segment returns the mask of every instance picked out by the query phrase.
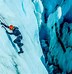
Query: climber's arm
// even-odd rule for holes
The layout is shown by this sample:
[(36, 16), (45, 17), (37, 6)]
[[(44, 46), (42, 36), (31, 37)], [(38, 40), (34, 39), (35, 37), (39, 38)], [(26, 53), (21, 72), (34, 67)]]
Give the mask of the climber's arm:
[(2, 25), (7, 28), (8, 28), (10, 27), (5, 24), (6, 23), (1, 22), (1, 26)]
[(13, 32), (8, 32), (6, 29), (6, 33), (12, 35), (13, 35)]

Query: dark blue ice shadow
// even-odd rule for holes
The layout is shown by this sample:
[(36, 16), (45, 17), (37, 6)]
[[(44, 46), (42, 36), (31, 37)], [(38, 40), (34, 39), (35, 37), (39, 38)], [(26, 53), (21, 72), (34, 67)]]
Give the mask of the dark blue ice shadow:
[(26, 12), (24, 8), (24, 4), (23, 6), (24, 3), (22, 1), (22, 9), (25, 15), (26, 15)]
[(48, 68), (46, 64), (45, 65), (45, 60), (43, 56), (40, 57), (42, 58), (40, 58), (47, 71), (48, 71)]

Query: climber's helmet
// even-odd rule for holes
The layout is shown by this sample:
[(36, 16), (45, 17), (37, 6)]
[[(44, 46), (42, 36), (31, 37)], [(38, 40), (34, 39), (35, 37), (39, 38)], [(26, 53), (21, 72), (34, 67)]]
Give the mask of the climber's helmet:
[(14, 28), (13, 24), (12, 26), (11, 24), (9, 27), (10, 30), (13, 30)]

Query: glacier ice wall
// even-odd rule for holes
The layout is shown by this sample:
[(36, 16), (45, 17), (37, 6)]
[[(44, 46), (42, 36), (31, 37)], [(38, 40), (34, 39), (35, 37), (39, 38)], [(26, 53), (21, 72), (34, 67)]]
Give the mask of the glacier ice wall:
[[(23, 48), (24, 52), (24, 53), (19, 55), (18, 56), (17, 51), (19, 51), (19, 49), (14, 47), (12, 44), (11, 39), (14, 40), (15, 37), (13, 36), (9, 37), (9, 35), (8, 37), (4, 29), (0, 26), (0, 52), (1, 52), (0, 55), (0, 73), (3, 74), (48, 74), (47, 70), (45, 68), (40, 59), (43, 54), (42, 53), (39, 40), (39, 33), (38, 26), (40, 22), (37, 20), (41, 18), (41, 13), (43, 12), (43, 8), (41, 3), (40, 1), (37, 3), (35, 2), (37, 5), (39, 9), (40, 10), (36, 10), (35, 5), (31, 0), (0, 0), (0, 16), (2, 16), (3, 16), (3, 19), (0, 17), (1, 21), (2, 21), (8, 25), (12, 24), (19, 27), (20, 30), (23, 36), (23, 40), (22, 41), (24, 44)], [(36, 16), (36, 15), (40, 15), (38, 19)]]
[[(71, 10), (72, 8), (72, 4), (71, 0), (54, 0), (56, 1), (52, 0), (41, 0), (43, 4), (44, 10), (43, 15), (44, 19), (42, 20), (42, 24), (44, 28), (42, 29), (45, 31), (44, 34), (43, 31), (42, 30), (40, 31), (41, 41), (41, 43), (45, 57), (46, 63), (47, 66), (49, 71), (51, 72), (48, 72), (52, 74), (55, 73), (53, 74), (59, 73), (60, 70), (61, 72), (61, 74), (68, 74), (66, 73), (72, 74), (72, 62), (71, 58), (72, 60), (72, 54), (71, 56), (72, 52), (72, 39), (71, 41), (72, 35), (72, 31), (71, 33), (72, 29), (72, 14)], [(46, 30), (44, 30), (45, 27)], [(46, 31), (48, 33), (45, 33)], [(48, 41), (48, 46), (47, 44)], [(42, 35), (41, 33), (43, 33)], [(54, 68), (54, 72), (53, 70)], [(49, 38), (46, 38), (47, 37)]]

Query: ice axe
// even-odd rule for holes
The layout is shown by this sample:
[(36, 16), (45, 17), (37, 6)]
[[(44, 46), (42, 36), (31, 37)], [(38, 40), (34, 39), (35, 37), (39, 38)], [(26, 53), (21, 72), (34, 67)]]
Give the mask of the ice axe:
[(6, 28), (3, 26), (1, 27), (4, 28), (6, 31), (7, 32)]

